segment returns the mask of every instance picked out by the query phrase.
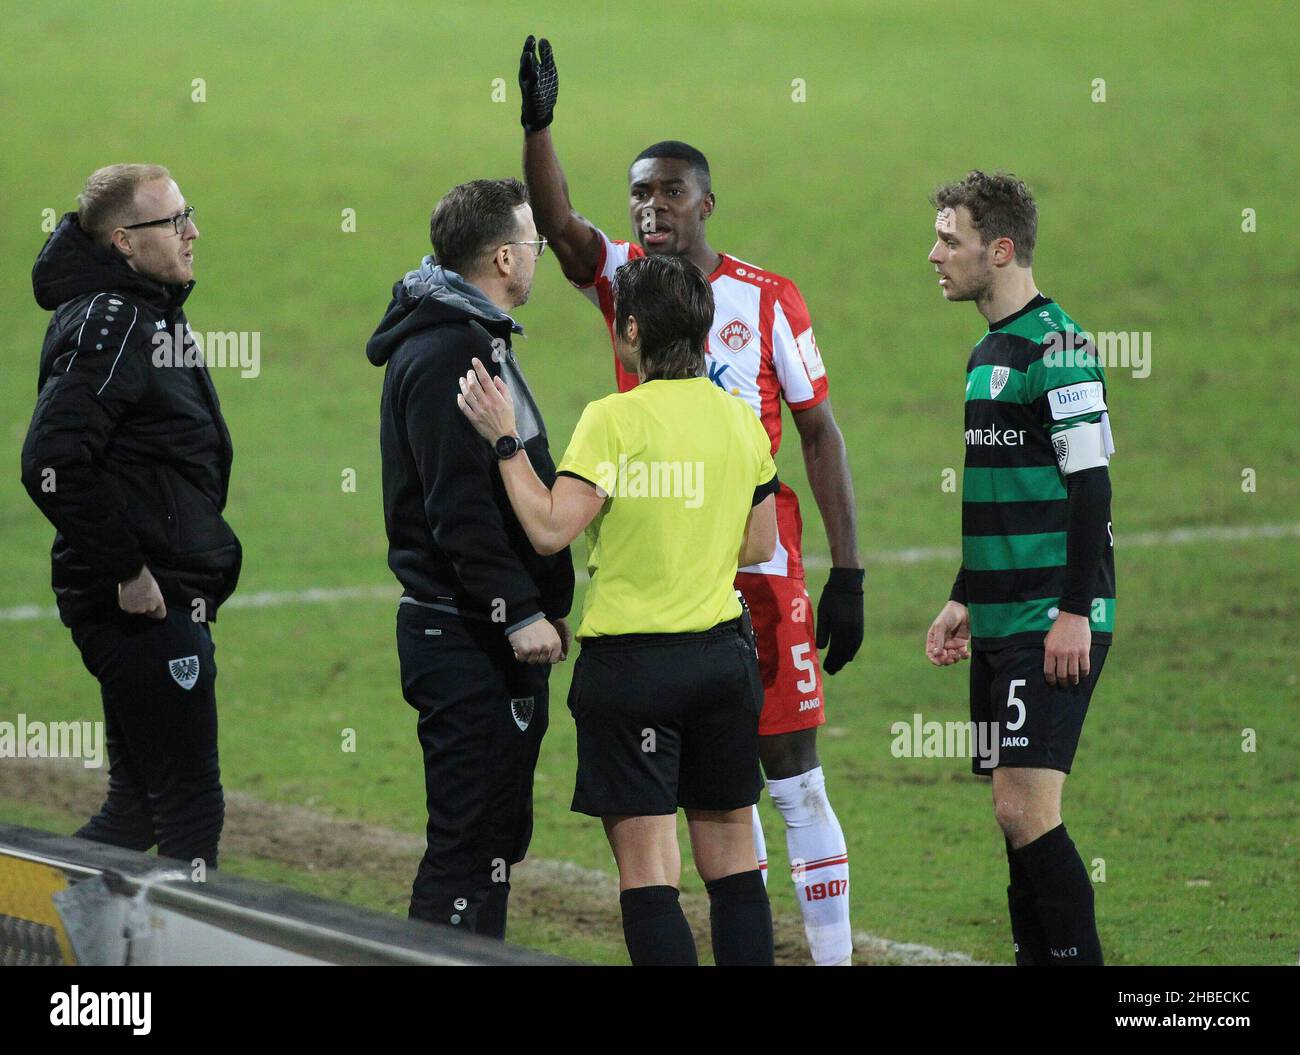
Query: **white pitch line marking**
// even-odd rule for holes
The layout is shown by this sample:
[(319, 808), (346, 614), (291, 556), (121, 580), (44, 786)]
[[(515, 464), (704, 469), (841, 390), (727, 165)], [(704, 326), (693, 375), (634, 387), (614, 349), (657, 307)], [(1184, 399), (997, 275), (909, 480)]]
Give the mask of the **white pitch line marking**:
[[(1144, 532), (1117, 536), (1117, 542), (1123, 548), (1148, 548), (1186, 545), (1207, 542), (1243, 542), (1300, 537), (1300, 522), (1283, 524), (1233, 525), (1216, 525)], [(400, 595), (398, 585), (387, 586), (361, 586), (278, 591), (236, 594), (223, 605), (223, 609), (261, 608), (328, 603), (355, 600), (396, 600)], [(911, 547), (899, 549), (868, 552), (864, 557), (869, 564), (908, 565), (940, 560), (947, 561), (959, 560), (962, 552), (956, 547)], [(58, 618), (55, 606), (28, 604), (0, 609), (0, 622), (22, 622)], [(821, 555), (811, 555), (804, 558), (805, 568), (824, 569), (830, 566), (830, 559)], [(578, 579), (585, 579), (585, 570), (577, 569)]]

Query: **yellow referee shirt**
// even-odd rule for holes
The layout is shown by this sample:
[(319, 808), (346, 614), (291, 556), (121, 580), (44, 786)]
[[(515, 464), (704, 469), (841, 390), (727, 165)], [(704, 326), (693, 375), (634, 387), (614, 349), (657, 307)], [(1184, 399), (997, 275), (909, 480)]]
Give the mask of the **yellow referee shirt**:
[(609, 497), (587, 529), (589, 583), (577, 636), (581, 638), (615, 634), (699, 632), (741, 615), (733, 584), (745, 525), (758, 488), (776, 480), (769, 438), (750, 406), (717, 388), (707, 377), (647, 381), (628, 392), (609, 395), (587, 406), (556, 472), (586, 479)]

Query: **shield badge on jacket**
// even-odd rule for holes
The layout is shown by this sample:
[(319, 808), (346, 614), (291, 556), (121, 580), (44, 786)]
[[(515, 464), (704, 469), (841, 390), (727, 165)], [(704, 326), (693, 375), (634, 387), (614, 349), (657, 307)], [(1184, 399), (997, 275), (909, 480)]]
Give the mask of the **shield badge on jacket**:
[(526, 731), (534, 714), (535, 704), (535, 696), (520, 698), (511, 698), (510, 703), (512, 716), (516, 724), (521, 731)]
[(1002, 366), (992, 368), (990, 379), (990, 392), (991, 398), (996, 399), (1008, 382), (1010, 372), (1009, 367)]
[(200, 665), (197, 655), (169, 660), (168, 665), (169, 672), (178, 685), (187, 691), (191, 690), (196, 683), (200, 672)]

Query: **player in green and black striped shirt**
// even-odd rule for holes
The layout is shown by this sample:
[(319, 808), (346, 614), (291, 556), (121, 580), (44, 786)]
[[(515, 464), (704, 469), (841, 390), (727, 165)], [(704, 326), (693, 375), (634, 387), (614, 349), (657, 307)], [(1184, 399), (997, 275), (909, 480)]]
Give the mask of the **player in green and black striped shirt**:
[(1112, 450), (1104, 373), (1091, 341), (1055, 303), (1038, 292), (1031, 269), (1038, 217), (1029, 188), (1010, 175), (975, 172), (935, 192), (937, 239), (929, 257), (947, 301), (973, 301), (990, 326), (970, 356), (966, 378), (962, 564), (948, 602), (928, 630), (927, 657), (939, 667), (971, 658), (971, 721), (991, 724), (993, 751), (972, 761), (975, 773), (992, 774), (995, 813), (1006, 838), (1010, 875), (1008, 897), (1017, 964), (1101, 965), (1090, 877), (1060, 818), (1061, 793), (1114, 629), (1115, 589), (1108, 466)]

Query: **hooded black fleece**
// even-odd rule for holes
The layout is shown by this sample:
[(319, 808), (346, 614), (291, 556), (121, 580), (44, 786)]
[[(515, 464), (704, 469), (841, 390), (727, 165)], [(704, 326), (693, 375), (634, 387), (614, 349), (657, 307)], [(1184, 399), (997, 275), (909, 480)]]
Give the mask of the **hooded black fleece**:
[(554, 484), (555, 470), (542, 420), (510, 345), (512, 334), (522, 330), (470, 283), (428, 259), (394, 286), (392, 301), (365, 350), (372, 364), (386, 367), (381, 402), (380, 437), (385, 518), (389, 542), (389, 565), (411, 600), (498, 623), (507, 634), (542, 617), (560, 618), (569, 614), (575, 582), (569, 549), (545, 557), (534, 551), (508, 500), (495, 454), (457, 407), (458, 382), (478, 356), (491, 374), (505, 377), (513, 396), (519, 433), (535, 472), (548, 487)]
[(231, 441), (207, 367), (179, 353), (173, 365), (155, 365), (155, 334), (189, 333), (183, 306), (194, 284), (162, 285), (133, 270), (118, 252), (98, 245), (80, 229), (75, 212), (66, 214), (39, 254), (32, 273), (34, 294), (40, 307), (53, 312), (41, 352), (37, 402), (22, 451), (22, 480), (29, 494), (57, 530), (52, 549), (52, 580), (62, 618), (69, 625), (88, 614), (117, 612), (117, 584), (136, 575), (147, 564), (169, 606), (191, 607), (198, 598), (209, 621), (237, 584), (242, 558), (241, 544), (223, 518), (232, 461)]

